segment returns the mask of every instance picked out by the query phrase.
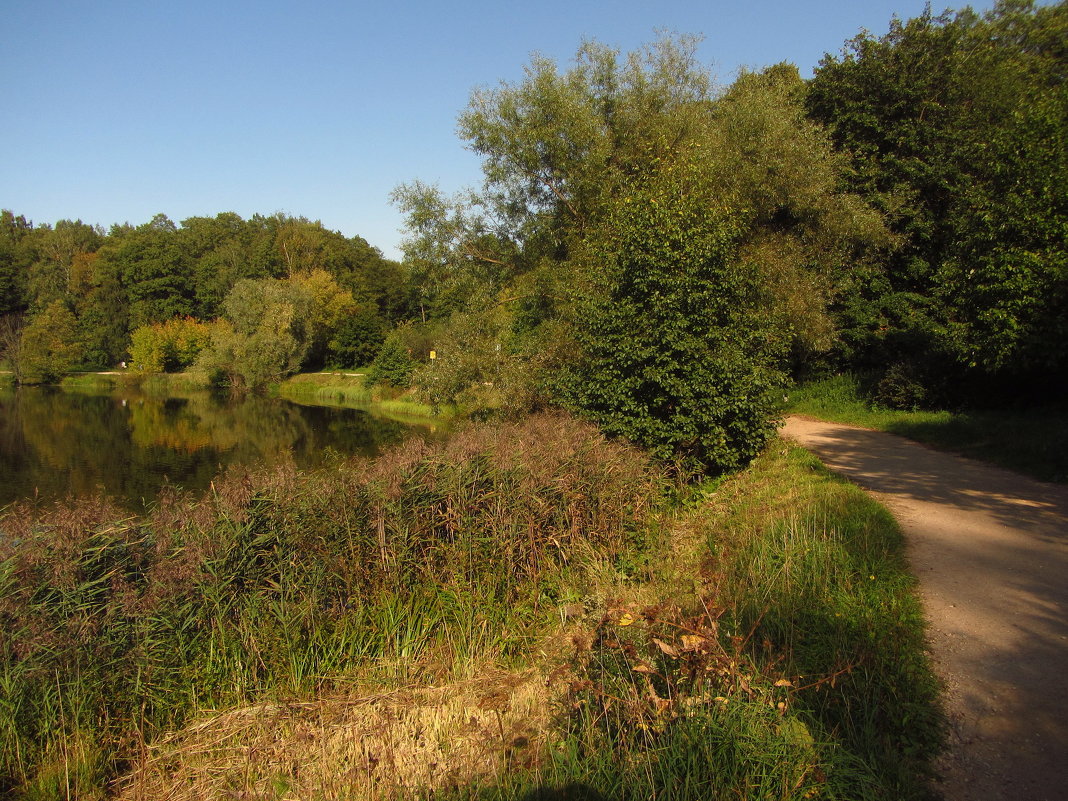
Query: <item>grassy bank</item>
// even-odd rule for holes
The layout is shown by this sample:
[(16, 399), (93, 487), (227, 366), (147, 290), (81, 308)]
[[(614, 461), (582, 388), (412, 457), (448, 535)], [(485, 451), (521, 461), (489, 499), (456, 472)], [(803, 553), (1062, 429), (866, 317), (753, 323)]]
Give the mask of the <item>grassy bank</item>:
[(0, 792), (24, 798), (91, 797), (155, 740), (199, 711), (268, 700), (312, 699), (355, 681), (419, 682), (425, 674), (452, 677), (488, 660), (506, 663), (522, 655), (580, 567), (574, 553), (594, 551), (609, 561), (628, 551), (662, 485), (657, 473), (639, 452), (604, 441), (592, 428), (563, 418), (535, 418), (518, 425), (470, 430), (440, 445), (413, 440), (376, 460), (341, 463), (331, 470), (305, 475), (282, 471), (216, 481), (214, 494), (198, 503), (164, 499), (150, 516), (126, 519), (102, 503), (88, 502), (35, 519), (18, 507), (0, 517), (0, 688)]
[(71, 374), (62, 378), (59, 385), (62, 389), (75, 392), (96, 393), (107, 393), (118, 389), (137, 388), (149, 394), (166, 395), (208, 389), (208, 383), (203, 375), (188, 373), (161, 373), (145, 374), (134, 371), (116, 372), (92, 372)]
[(1068, 406), (1051, 404), (1026, 409), (978, 410), (962, 412), (936, 411), (897, 411), (877, 407), (866, 398), (858, 378), (847, 374), (809, 383), (796, 387), (789, 393), (787, 412), (885, 431), (907, 437), (933, 446), (997, 464), (1048, 481), (1067, 482), (1068, 476)]
[(349, 462), (309, 476), (285, 471), (219, 481), (212, 496), (196, 504), (165, 500), (145, 519), (124, 519), (97, 503), (35, 519), (15, 509), (1, 519), (0, 603), (3, 705), (0, 709), (0, 788), (18, 798), (91, 797), (106, 787), (126, 798), (381, 798), (385, 797), (536, 798), (569, 786), (567, 798), (918, 799), (938, 731), (934, 684), (923, 656), (919, 609), (892, 519), (855, 487), (833, 477), (805, 452), (776, 443), (746, 472), (678, 494), (643, 455), (567, 418), (535, 417), (522, 423), (467, 429), (443, 443), (410, 442), (374, 461)]
[(278, 384), (277, 391), (280, 396), (296, 401), (312, 402), (325, 405), (358, 406), (373, 406), (376, 411), (391, 416), (423, 419), (451, 416), (452, 410), (448, 408), (436, 408), (418, 401), (408, 393), (390, 391), (381, 386), (367, 386), (363, 372), (345, 372), (302, 373)]
[(59, 386), (66, 390), (85, 392), (109, 392), (117, 387), (140, 384), (142, 376), (135, 373), (110, 373), (88, 372), (86, 373), (76, 373), (65, 376), (60, 380)]
[(919, 799), (928, 797), (929, 760), (940, 746), (941, 719), (936, 706), (936, 684), (924, 654), (922, 613), (904, 560), (900, 533), (888, 513), (855, 487), (829, 474), (811, 454), (782, 444), (769, 450), (747, 471), (701, 493), (677, 522), (670, 544), (649, 556), (647, 582), (620, 586), (572, 657), (574, 676), (559, 705), (556, 742), (541, 765), (487, 788), (464, 788), (455, 797), (486, 799), (572, 798), (615, 799)]

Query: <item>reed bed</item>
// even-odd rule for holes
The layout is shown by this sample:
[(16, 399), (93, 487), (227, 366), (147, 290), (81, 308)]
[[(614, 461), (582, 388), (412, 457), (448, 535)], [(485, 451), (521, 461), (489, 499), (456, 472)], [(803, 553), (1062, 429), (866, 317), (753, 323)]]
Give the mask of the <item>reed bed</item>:
[(335, 693), (355, 676), (391, 685), (470, 676), (487, 661), (516, 662), (537, 639), (537, 622), (553, 614), (588, 552), (612, 563), (633, 551), (666, 487), (662, 474), (639, 451), (604, 439), (591, 427), (562, 416), (539, 416), (514, 424), (470, 428), (439, 444), (413, 439), (373, 460), (350, 460), (308, 475), (288, 469), (226, 476), (198, 501), (166, 495), (146, 517), (128, 518), (98, 499), (42, 512), (29, 507), (8, 508), (0, 519), (0, 792), (24, 798), (91, 797), (105, 793), (115, 777), (139, 763), (162, 732), (178, 730), (197, 713), (263, 703), (307, 700)]

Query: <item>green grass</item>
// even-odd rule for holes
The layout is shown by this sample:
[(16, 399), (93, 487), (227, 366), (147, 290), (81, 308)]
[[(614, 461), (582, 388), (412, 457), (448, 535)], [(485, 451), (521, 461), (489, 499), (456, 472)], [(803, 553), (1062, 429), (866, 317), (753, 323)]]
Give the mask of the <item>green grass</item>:
[[(363, 375), (348, 375), (338, 372), (326, 372), (322, 373), (305, 373), (294, 376), (278, 384), (278, 394), (284, 397), (302, 400), (312, 400), (344, 404), (366, 405), (372, 401), (371, 389), (366, 384)], [(354, 374), (361, 371), (346, 371)]]
[(819, 419), (867, 427), (907, 437), (936, 447), (993, 463), (1047, 481), (1068, 482), (1068, 406), (1049, 404), (1028, 409), (976, 410), (958, 412), (940, 411), (899, 411), (879, 408), (864, 397), (859, 379), (847, 374), (804, 384), (794, 388), (789, 394), (786, 412), (815, 417)]
[(299, 402), (311, 402), (321, 405), (331, 405), (370, 408), (377, 414), (405, 421), (424, 421), (437, 418), (451, 418), (456, 411), (450, 407), (435, 407), (418, 401), (409, 394), (386, 391), (384, 387), (372, 387), (367, 385), (364, 378), (365, 371), (353, 370), (344, 372), (305, 373), (294, 376), (279, 384), (276, 390), (280, 396)]
[(857, 488), (827, 472), (808, 452), (778, 442), (743, 473), (697, 491), (671, 542), (650, 551), (644, 587), (619, 587), (591, 637), (575, 649), (571, 689), (561, 706), (557, 738), (542, 764), (489, 787), (464, 787), (455, 797), (486, 799), (565, 798), (648, 799), (926, 799), (931, 760), (941, 745), (942, 721), (937, 704), (937, 686), (924, 652), (922, 611), (903, 554), (902, 536), (889, 514)]
[(109, 392), (120, 384), (132, 379), (137, 380), (137, 376), (123, 375), (110, 375), (93, 372), (71, 374), (63, 377), (59, 383), (60, 387), (66, 390), (89, 392)]

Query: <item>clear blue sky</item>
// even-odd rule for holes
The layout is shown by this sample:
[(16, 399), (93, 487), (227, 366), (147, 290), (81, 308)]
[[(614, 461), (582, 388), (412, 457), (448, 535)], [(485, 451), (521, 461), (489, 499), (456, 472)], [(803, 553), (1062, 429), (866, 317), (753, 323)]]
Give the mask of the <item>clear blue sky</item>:
[(881, 35), (895, 12), (904, 19), (922, 13), (924, 0), (686, 0), (682, 2), (562, 0), (535, 2), (288, 2), (237, 0), (184, 0), (180, 2), (93, 0), (0, 0), (0, 74), (3, 80), (0, 123), (0, 204), (41, 224), (74, 217), (92, 223), (145, 223), (160, 211), (175, 220), (233, 210), (244, 217), (281, 211), (314, 219), (349, 236), (358, 234), (394, 257), (402, 221), (387, 199), (395, 184), (419, 178), (451, 191), (479, 183), (478, 162), (455, 136), (455, 120), (474, 87), (519, 79), (532, 51), (567, 63), (584, 37), (629, 50), (653, 39), (658, 29), (705, 35), (700, 57), (727, 83), (741, 66), (756, 68), (785, 60), (797, 64), (806, 78), (825, 52), (835, 52), (862, 27)]

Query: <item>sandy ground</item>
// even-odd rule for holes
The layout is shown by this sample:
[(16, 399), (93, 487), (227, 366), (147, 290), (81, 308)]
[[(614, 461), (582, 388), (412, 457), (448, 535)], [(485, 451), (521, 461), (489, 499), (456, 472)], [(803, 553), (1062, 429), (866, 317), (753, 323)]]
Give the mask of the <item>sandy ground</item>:
[(948, 751), (940, 761), (941, 791), (948, 801), (1054, 801), (1068, 797), (1068, 487), (1046, 484), (976, 461), (938, 451), (890, 434), (791, 416), (781, 433), (815, 452), (829, 467), (868, 489), (895, 514), (907, 538), (909, 559), (919, 582), (929, 624), (930, 651), (945, 688), (945, 701), (952, 728)]

